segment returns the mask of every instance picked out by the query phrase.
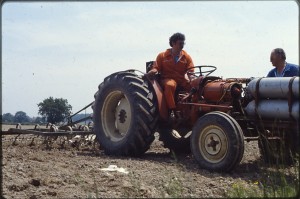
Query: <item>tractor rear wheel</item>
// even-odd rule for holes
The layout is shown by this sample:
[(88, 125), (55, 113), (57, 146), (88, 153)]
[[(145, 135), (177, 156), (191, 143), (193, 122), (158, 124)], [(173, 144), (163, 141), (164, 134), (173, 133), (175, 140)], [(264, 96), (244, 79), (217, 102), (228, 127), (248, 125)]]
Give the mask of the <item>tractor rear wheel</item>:
[(155, 95), (148, 86), (148, 83), (144, 81), (133, 72), (118, 72), (106, 77), (103, 82), (99, 85), (99, 89), (95, 96), (95, 102), (93, 108), (93, 114), (94, 130), (101, 147), (103, 148), (106, 154), (114, 155), (137, 156), (141, 155), (147, 151), (154, 139), (154, 133), (156, 129), (158, 118), (157, 100), (156, 100)]
[(215, 171), (223, 171), (228, 172), (232, 170), (236, 165), (240, 163), (244, 152), (244, 142), (243, 135), (242, 131), (237, 122), (234, 122), (235, 120), (227, 114), (218, 112), (211, 112), (199, 118), (194, 127), (192, 132), (191, 139), (191, 150), (200, 167), (208, 170)]

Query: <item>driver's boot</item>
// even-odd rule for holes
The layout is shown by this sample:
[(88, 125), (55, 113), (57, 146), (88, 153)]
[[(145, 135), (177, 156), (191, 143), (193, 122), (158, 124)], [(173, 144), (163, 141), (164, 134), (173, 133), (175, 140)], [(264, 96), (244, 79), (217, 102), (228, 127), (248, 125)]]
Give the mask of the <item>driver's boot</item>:
[(175, 116), (178, 121), (182, 121), (183, 119), (183, 118), (180, 111), (176, 111)]
[(171, 110), (170, 108), (169, 113), (168, 123), (173, 123), (176, 119), (175, 111), (172, 109)]

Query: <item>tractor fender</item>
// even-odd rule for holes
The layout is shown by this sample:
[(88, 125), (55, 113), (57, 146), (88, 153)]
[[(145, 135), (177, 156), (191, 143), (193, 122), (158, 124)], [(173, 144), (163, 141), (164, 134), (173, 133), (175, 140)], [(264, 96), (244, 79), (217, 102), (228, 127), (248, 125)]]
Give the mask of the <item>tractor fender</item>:
[(161, 86), (159, 84), (157, 80), (148, 78), (146, 79), (150, 82), (155, 93), (157, 98), (159, 111), (160, 117), (162, 119), (166, 121), (168, 120), (168, 111), (165, 97), (164, 96), (163, 90)]

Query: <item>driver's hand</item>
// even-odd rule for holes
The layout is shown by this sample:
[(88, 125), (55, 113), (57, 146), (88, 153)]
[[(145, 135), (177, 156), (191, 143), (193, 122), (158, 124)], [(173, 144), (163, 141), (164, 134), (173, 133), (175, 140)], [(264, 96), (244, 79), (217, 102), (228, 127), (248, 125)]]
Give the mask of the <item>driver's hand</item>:
[(150, 79), (150, 80), (154, 79), (154, 77), (157, 71), (152, 71), (151, 69), (148, 73), (144, 74), (143, 78), (144, 77), (146, 77)]
[(189, 83), (191, 80), (189, 75), (185, 74), (184, 76), (187, 82)]
[(187, 75), (189, 74), (185, 74), (185, 78), (189, 84), (193, 79), (197, 78), (198, 77), (192, 74)]

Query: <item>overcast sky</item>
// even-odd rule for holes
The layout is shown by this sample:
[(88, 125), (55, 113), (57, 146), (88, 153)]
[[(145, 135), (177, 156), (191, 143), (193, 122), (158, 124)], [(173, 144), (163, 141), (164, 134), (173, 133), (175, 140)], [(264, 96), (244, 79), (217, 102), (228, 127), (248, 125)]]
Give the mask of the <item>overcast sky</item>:
[[(169, 48), (168, 39), (174, 32), (183, 32), (186, 37), (186, 45), (184, 49), (191, 55), (195, 65), (215, 65), (219, 69), (212, 75), (227, 77), (263, 77), (273, 68), (269, 60), (271, 50), (277, 47), (283, 48), (286, 52), (288, 62), (299, 65), (299, 9), (296, 1), (217, 1), (213, 2), (201, 1), (184, 2), (176, 1), (174, 2), (57, 2), (53, 3), (35, 2), (25, 2), (5, 3), (2, 7), (2, 113), (24, 111), (30, 116), (38, 116), (38, 109), (37, 104), (50, 96), (67, 99), (73, 108), (74, 113), (94, 100), (93, 95), (104, 78), (114, 72), (133, 68), (145, 71), (145, 62), (155, 59), (158, 53)], [(89, 108), (86, 112), (93, 112)]]

